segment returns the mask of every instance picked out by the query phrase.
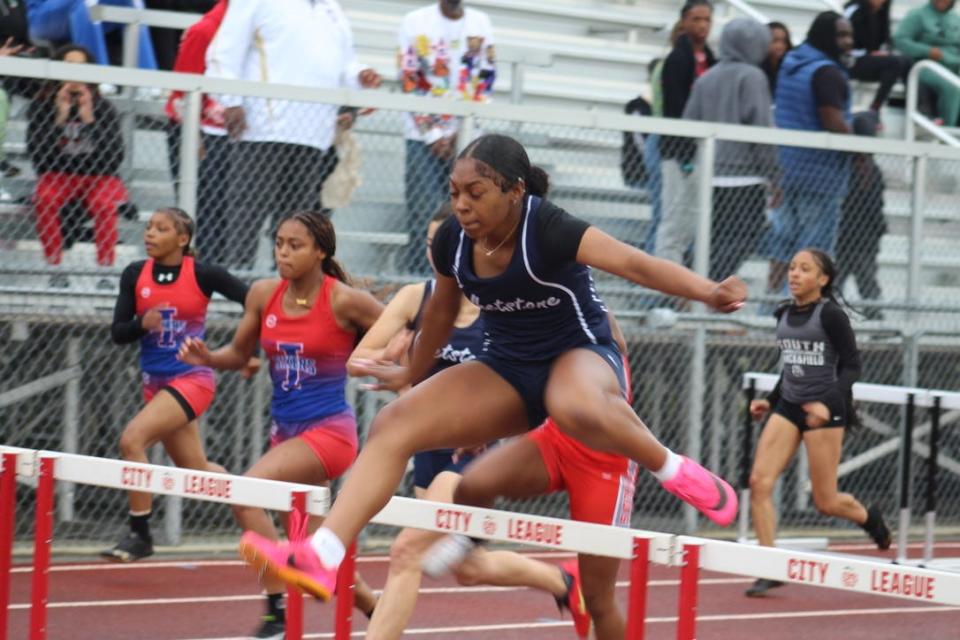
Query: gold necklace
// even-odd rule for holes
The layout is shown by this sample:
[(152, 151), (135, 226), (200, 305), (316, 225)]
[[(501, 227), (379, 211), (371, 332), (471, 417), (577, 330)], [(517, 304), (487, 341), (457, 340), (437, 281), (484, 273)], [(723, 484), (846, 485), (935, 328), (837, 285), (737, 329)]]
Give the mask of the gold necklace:
[(511, 238), (513, 234), (517, 229), (522, 218), (519, 217), (515, 225), (511, 230), (500, 242), (497, 246), (492, 249), (487, 250), (486, 237), (481, 239), (482, 249), (487, 257), (490, 256), (503, 246), (506, 241)]

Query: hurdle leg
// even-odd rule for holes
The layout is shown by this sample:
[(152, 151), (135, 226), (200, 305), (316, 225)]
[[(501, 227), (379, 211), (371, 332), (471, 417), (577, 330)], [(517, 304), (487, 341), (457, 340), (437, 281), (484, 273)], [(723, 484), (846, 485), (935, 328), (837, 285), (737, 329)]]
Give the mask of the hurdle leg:
[(649, 539), (635, 537), (633, 543), (633, 558), (631, 562), (630, 579), (630, 586), (627, 623), (627, 640), (643, 640), (644, 636), (647, 601), (649, 559)]
[(683, 564), (681, 570), (681, 577), (679, 599), (677, 635), (677, 640), (695, 640), (699, 571), (699, 556), (700, 544), (683, 544)]
[(356, 542), (354, 541), (348, 546), (345, 557), (339, 568), (337, 579), (335, 634), (335, 640), (350, 640), (351, 634), (354, 600), (356, 555)]
[(39, 462), (38, 484), (36, 494), (34, 557), (31, 589), (30, 640), (44, 640), (46, 636), (49, 567), (53, 532), (53, 518), (55, 479), (54, 475), (55, 457), (41, 456)]
[(2, 457), (2, 470), (0, 470), (0, 639), (6, 639), (9, 615), (8, 609), (11, 587), (12, 552), (13, 547), (16, 500), (15, 483), (16, 479), (17, 453), (4, 453)]
[[(287, 587), (287, 605), (285, 614), (286, 624), (285, 640), (301, 640), (304, 632), (304, 601), (303, 594), (297, 589), (293, 587)], [(306, 511), (306, 492), (293, 491), (291, 501), (291, 510), (288, 528), (288, 535), (291, 541), (298, 541), (304, 538), (309, 517)]]

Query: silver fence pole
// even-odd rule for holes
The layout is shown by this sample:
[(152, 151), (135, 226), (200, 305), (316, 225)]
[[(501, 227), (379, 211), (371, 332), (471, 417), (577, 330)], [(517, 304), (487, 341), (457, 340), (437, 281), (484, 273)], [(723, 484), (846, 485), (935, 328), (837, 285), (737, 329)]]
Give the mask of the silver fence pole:
[(181, 124), (180, 157), (180, 166), (178, 206), (196, 218), (197, 214), (196, 210), (199, 166), (200, 123), (202, 103), (202, 94), (198, 91), (192, 91), (185, 94), (186, 101)]
[[(63, 433), (63, 439), (61, 444), (63, 452), (74, 454), (79, 452), (79, 417), (80, 395), (80, 377), (72, 377), (64, 386)], [(58, 506), (59, 518), (60, 522), (70, 522), (74, 520), (75, 514), (74, 506), (75, 494), (75, 483), (62, 482), (57, 484), (58, 490)], [(80, 341), (76, 338), (72, 338), (67, 341), (66, 366), (72, 368), (80, 366)]]
[[(712, 186), (716, 146), (716, 138), (708, 137), (701, 141), (700, 150), (696, 160), (698, 176), (698, 192), (697, 221), (694, 250), (694, 271), (705, 276), (709, 270), (710, 240), (710, 228), (712, 213)], [(706, 385), (706, 327), (701, 324), (695, 330), (691, 355), (689, 384), (690, 388), (687, 433), (687, 454), (695, 460), (701, 460), (703, 445), (704, 398)], [(698, 529), (698, 513), (691, 505), (685, 505), (684, 512), (685, 529), (690, 534)], [(698, 303), (697, 312), (704, 311)]]
[(911, 217), (909, 239), (909, 248), (907, 290), (907, 301), (914, 306), (920, 302), (921, 292), (921, 257), (920, 252), (923, 241), (923, 223), (925, 212), (925, 193), (927, 178), (928, 158), (925, 154), (913, 158), (913, 178), (911, 188)]
[(460, 153), (473, 139), (475, 135), (476, 125), (476, 120), (474, 115), (469, 115), (462, 118), (461, 124), (457, 140), (457, 152)]

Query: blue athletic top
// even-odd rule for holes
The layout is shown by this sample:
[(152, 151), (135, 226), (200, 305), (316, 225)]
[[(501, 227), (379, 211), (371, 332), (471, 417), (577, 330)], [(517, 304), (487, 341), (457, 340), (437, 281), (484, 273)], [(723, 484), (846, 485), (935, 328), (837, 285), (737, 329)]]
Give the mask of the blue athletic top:
[(575, 261), (580, 241), (589, 225), (547, 201), (534, 196), (526, 196), (519, 236), (511, 259), (504, 273), (488, 278), (477, 277), (473, 269), (473, 242), (463, 231), (455, 217), (444, 222), (435, 236), (432, 247), (434, 263), (439, 273), (455, 278), (466, 296), (480, 308), (487, 340), (484, 354), (500, 359), (527, 361), (548, 361), (573, 348), (587, 344), (608, 344), (613, 342), (605, 306), (596, 291), (590, 268)]

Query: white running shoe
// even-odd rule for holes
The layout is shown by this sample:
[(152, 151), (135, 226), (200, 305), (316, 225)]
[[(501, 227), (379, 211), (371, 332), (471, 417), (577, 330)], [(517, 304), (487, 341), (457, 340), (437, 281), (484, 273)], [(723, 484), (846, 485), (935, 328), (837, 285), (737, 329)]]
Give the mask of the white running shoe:
[(424, 556), (422, 562), (422, 568), (424, 573), (433, 578), (438, 578), (448, 573), (462, 563), (475, 547), (476, 543), (466, 536), (459, 534), (451, 534), (441, 539), (432, 545)]

